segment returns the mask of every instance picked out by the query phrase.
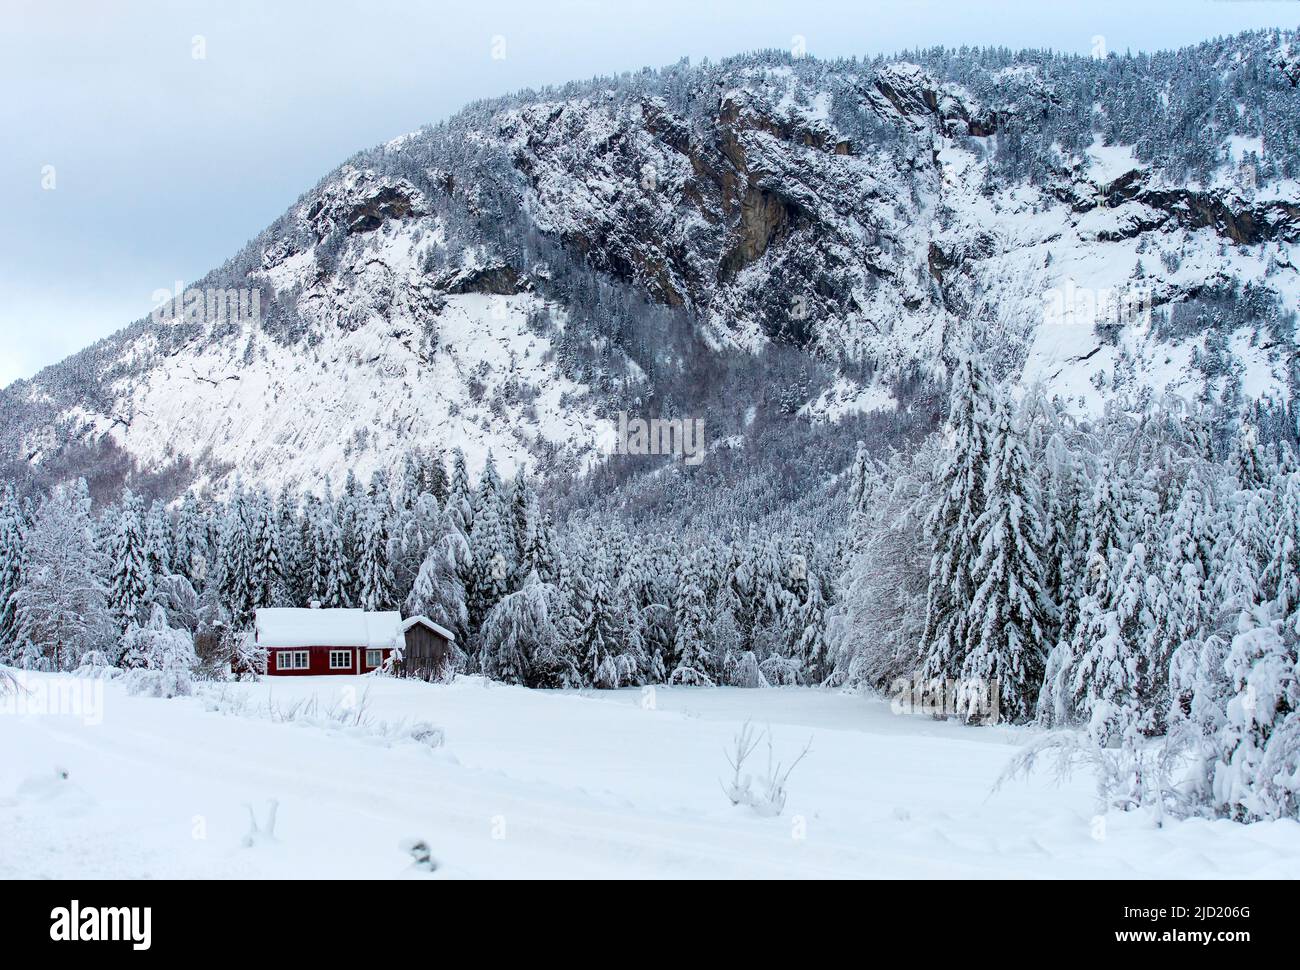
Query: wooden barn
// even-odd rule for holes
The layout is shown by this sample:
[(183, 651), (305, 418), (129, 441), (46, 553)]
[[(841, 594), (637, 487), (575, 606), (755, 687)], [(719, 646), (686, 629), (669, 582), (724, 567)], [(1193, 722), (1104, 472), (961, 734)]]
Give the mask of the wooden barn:
[(398, 612), (369, 612), (358, 609), (287, 608), (265, 608), (257, 610), (255, 616), (256, 641), (267, 653), (266, 673), (270, 676), (364, 674), (383, 666), (396, 651), (400, 653), (405, 637), (410, 635)]
[(430, 679), (437, 677), (456, 660), (457, 652), (454, 633), (423, 616), (416, 616), (402, 622), (404, 646), (397, 668), (401, 675)]

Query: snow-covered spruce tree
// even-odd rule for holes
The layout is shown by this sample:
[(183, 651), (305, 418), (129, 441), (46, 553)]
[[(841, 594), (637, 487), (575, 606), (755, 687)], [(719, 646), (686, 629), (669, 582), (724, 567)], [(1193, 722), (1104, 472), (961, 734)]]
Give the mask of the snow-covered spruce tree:
[(864, 441), (858, 440), (854, 460), (850, 468), (849, 477), (850, 515), (861, 515), (867, 512), (870, 499), (878, 486), (878, 475), (871, 458), (869, 449)]
[(1147, 561), (1144, 545), (1136, 542), (1124, 558), (1122, 568), (1110, 577), (1105, 590), (1087, 598), (1082, 613), (1086, 623), (1081, 623), (1072, 683), (1078, 709), (1096, 743), (1104, 746), (1132, 738), (1135, 732), (1146, 727), (1148, 713), (1140, 693), (1146, 646), (1154, 623), (1146, 581)]
[(377, 501), (367, 501), (359, 512), (358, 520), (359, 538), (357, 569), (357, 585), (359, 592), (359, 608), (369, 611), (376, 611), (390, 608), (394, 602), (392, 577), (388, 560), (388, 535), (384, 510)]
[(453, 450), (453, 467), (446, 506), (446, 510), (453, 524), (469, 539), (474, 519), (473, 495), (470, 485), (465, 455), (459, 447)]
[(449, 480), (446, 470), (444, 458), (441, 450), (436, 448), (419, 460), (421, 490), (430, 494), (436, 499), (440, 507), (445, 505), (449, 492)]
[(530, 574), (519, 591), (505, 596), (489, 613), (480, 636), (484, 675), (502, 682), (527, 686), (549, 686), (555, 672), (552, 668), (556, 660), (559, 634), (552, 619), (555, 591), (554, 587), (542, 583), (536, 574)]
[(629, 629), (635, 634), (638, 654), (642, 657), (644, 679), (651, 683), (664, 682), (672, 668), (674, 631), (673, 612), (671, 608), (673, 571), (670, 558), (665, 552), (663, 540), (657, 536), (647, 536), (632, 554), (619, 580), (615, 595), (618, 610), (629, 619)]
[[(975, 588), (966, 625), (967, 643), (961, 674), (963, 688), (958, 699), (959, 714), (969, 720), (999, 715), (1013, 721), (1026, 721), (1034, 712), (1042, 680), (1046, 651), (1045, 624), (1054, 611), (1041, 586), (1043, 533), (1037, 484), (1019, 433), (1014, 423), (1009, 402), (1002, 400), (996, 406), (989, 446), (989, 466), (984, 478), (985, 507), (973, 525), (975, 549), (969, 575)], [(999, 698), (1000, 712), (991, 712), (986, 707), (995, 690)]]
[(354, 587), (352, 564), (346, 556), (342, 530), (338, 522), (336, 508), (327, 494), (319, 509), (314, 540), (314, 554), (317, 563), (313, 566), (313, 599), (319, 600), (325, 608), (346, 608), (352, 606), (351, 591)]
[(1220, 529), (1216, 540), (1215, 556), (1220, 565), (1213, 583), (1215, 600), (1226, 610), (1235, 613), (1268, 600), (1270, 595), (1264, 573), (1272, 555), (1278, 509), (1275, 492), (1265, 484), (1259, 487), (1239, 488), (1230, 498), (1232, 510), (1230, 527)]
[(528, 574), (521, 565), (526, 561), (531, 529), (530, 524), (536, 504), (536, 498), (528, 481), (525, 467), (521, 464), (507, 491), (506, 502), (509, 512), (509, 523), (515, 543), (515, 551), (514, 562), (519, 570), (516, 586), (521, 584)]
[(141, 502), (128, 489), (123, 492), (115, 530), (111, 545), (111, 559), (108, 588), (109, 604), (120, 631), (125, 632), (130, 626), (143, 621), (150, 591), (150, 575), (147, 557), (146, 535), (141, 518)]
[(350, 469), (346, 476), (343, 491), (336, 504), (336, 520), (340, 533), (342, 552), (342, 562), (347, 565), (346, 572), (340, 572), (340, 579), (347, 580), (347, 585), (339, 590), (341, 598), (350, 607), (356, 606), (360, 598), (359, 577), (356, 566), (360, 556), (360, 517), (368, 496), (354, 472)]
[(109, 651), (116, 638), (115, 620), (109, 608), (106, 587), (101, 577), (108, 573), (106, 557), (94, 545), (87, 484), (82, 480), (71, 486), (58, 488), (38, 508), (25, 536), (27, 560), (20, 587), (15, 594), (16, 643), (27, 663), (58, 670), (75, 668), (82, 654), (90, 650)]
[(301, 498), (287, 484), (282, 487), (275, 504), (275, 524), (282, 581), (279, 593), (282, 605), (299, 606), (308, 603), (309, 598), (305, 580), (308, 575), (301, 510)]
[[(718, 661), (718, 667), (721, 681), (729, 686), (744, 687), (766, 686), (757, 655), (743, 643), (735, 616), (738, 604), (735, 592), (728, 583), (722, 582), (716, 599), (711, 603), (710, 613), (711, 617), (706, 636), (710, 649)], [(781, 662), (784, 658), (776, 657), (776, 662)]]
[(1212, 503), (1212, 492), (1201, 480), (1200, 475), (1194, 467), (1189, 474), (1177, 506), (1163, 525), (1165, 540), (1164, 567), (1159, 576), (1152, 574), (1147, 583), (1153, 592), (1152, 600), (1153, 624), (1149, 640), (1145, 647), (1144, 680), (1139, 689), (1151, 720), (1147, 727), (1148, 733), (1159, 734), (1164, 732), (1171, 705), (1183, 703), (1171, 694), (1170, 677), (1175, 655), (1181, 650), (1187, 658), (1199, 654), (1210, 624), (1214, 608), (1209, 587), (1213, 555), (1213, 525), (1215, 513)]
[(472, 558), (468, 596), (469, 626), (471, 631), (477, 630), (490, 610), (510, 591), (511, 578), (514, 573), (514, 539), (505, 516), (499, 492), (489, 481), (480, 491), (469, 542)]
[(827, 605), (821, 581), (818, 579), (810, 584), (803, 602), (799, 603), (795, 614), (799, 638), (794, 647), (794, 655), (799, 659), (806, 683), (820, 683), (830, 674)]
[[(473, 499), (473, 512), (476, 521), (488, 506), (494, 505), (509, 529), (511, 518), (508, 511), (508, 496), (502, 482), (492, 454), (489, 450), (484, 463)], [(514, 531), (510, 529), (512, 537)]]
[(1044, 571), (1043, 588), (1048, 601), (1055, 606), (1055, 614), (1048, 619), (1048, 640), (1051, 650), (1060, 642), (1068, 642), (1073, 638), (1078, 620), (1078, 603), (1083, 595), (1088, 544), (1087, 523), (1087, 508), (1090, 492), (1085, 471), (1079, 458), (1059, 431), (1048, 436), (1043, 448), (1041, 469), (1044, 540)]
[(172, 574), (172, 527), (164, 503), (156, 499), (151, 504), (147, 517), (145, 531), (146, 562), (151, 577), (162, 577)]
[(252, 520), (251, 527), (253, 608), (284, 605), (287, 600), (284, 565), (281, 555), (281, 540), (274, 510), (269, 495), (264, 489), (260, 489), (253, 498), (251, 505)]
[(209, 560), (207, 528), (196, 497), (193, 492), (187, 492), (181, 502), (173, 535), (172, 566), (174, 571), (190, 580), (199, 589), (203, 588), (209, 569)]
[(1300, 679), (1295, 638), (1285, 636), (1272, 604), (1241, 611), (1225, 666), (1233, 693), (1226, 706), (1226, 722), (1218, 735), (1213, 780), (1213, 792), (1218, 812), (1239, 821), (1288, 817), (1300, 819)]
[(1270, 477), (1267, 457), (1258, 443), (1258, 434), (1254, 427), (1248, 425), (1241, 429), (1235, 439), (1232, 459), (1233, 471), (1241, 489), (1258, 489), (1267, 486)]
[(676, 664), (670, 675), (670, 683), (700, 686), (714, 686), (714, 662), (708, 637), (711, 621), (707, 592), (709, 560), (708, 549), (698, 548), (683, 560), (675, 604), (675, 644)]
[(429, 492), (419, 492), (401, 509), (396, 512), (390, 540), (390, 564), (394, 581), (394, 594), (397, 601), (404, 601), (410, 593), (421, 566), (429, 550), (449, 528), (435, 497)]
[(1277, 606), (1277, 612), (1289, 634), (1300, 637), (1300, 472), (1279, 473), (1273, 478), (1277, 509), (1270, 555), (1262, 577), (1262, 587), (1269, 591)]
[(555, 537), (550, 515), (539, 511), (534, 500), (529, 514), (528, 533), (524, 557), (520, 567), (530, 573), (536, 573), (543, 583), (553, 583), (559, 578), (555, 562)]
[(405, 604), (407, 616), (422, 615), (452, 631), (460, 642), (467, 640), (468, 618), (465, 587), (461, 579), (463, 571), (462, 564), (470, 559), (470, 549), (458, 529), (451, 529), (428, 550)]
[(17, 635), (17, 620), (15, 595), (21, 586), (27, 558), (24, 541), (24, 523), (21, 507), (11, 487), (6, 486), (3, 494), (0, 498), (0, 661), (11, 656)]
[[(1080, 709), (1081, 693), (1078, 683), (1080, 659), (1104, 624), (1099, 617), (1113, 606), (1113, 584), (1123, 566), (1130, 541), (1131, 496), (1125, 470), (1107, 457), (1096, 476), (1089, 506), (1078, 527), (1080, 535), (1086, 534), (1088, 542), (1081, 575), (1075, 583), (1078, 590), (1072, 623), (1062, 629), (1057, 645), (1050, 651), (1046, 663), (1043, 686), (1038, 703), (1038, 716), (1044, 723), (1061, 726), (1089, 719), (1090, 711)], [(1071, 612), (1068, 603), (1059, 608), (1063, 615)]]
[(574, 652), (581, 658), (583, 675), (591, 685), (600, 688), (614, 688), (637, 682), (640, 672), (640, 659), (629, 647), (625, 618), (615, 615), (611, 589), (611, 565), (602, 545), (596, 552), (576, 589), (575, 617), (577, 621), (572, 633)]
[(942, 443), (936, 434), (925, 440), (909, 457), (895, 451), (877, 475), (862, 511), (852, 516), (853, 549), (840, 583), (840, 603), (832, 609), (828, 621), (833, 663), (832, 682), (849, 686), (886, 687), (898, 678), (910, 677), (915, 669), (916, 646), (924, 635), (926, 602), (931, 559), (924, 534), (925, 520), (934, 502), (935, 471), (940, 465)]
[(960, 677), (967, 649), (967, 635), (971, 606), (976, 588), (970, 570), (977, 544), (975, 524), (985, 509), (985, 482), (989, 461), (991, 409), (993, 394), (980, 361), (969, 351), (961, 356), (953, 372), (948, 421), (948, 453), (938, 477), (937, 501), (926, 522), (926, 536), (931, 554), (925, 628), (920, 648), (921, 676), (943, 680)]

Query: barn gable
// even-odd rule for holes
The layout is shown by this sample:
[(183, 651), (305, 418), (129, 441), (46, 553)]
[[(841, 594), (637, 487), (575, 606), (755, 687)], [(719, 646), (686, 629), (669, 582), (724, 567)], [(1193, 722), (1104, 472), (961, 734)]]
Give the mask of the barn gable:
[(405, 675), (429, 679), (441, 676), (454, 665), (460, 654), (455, 644), (455, 637), (452, 632), (423, 616), (408, 618), (402, 624), (404, 643), (399, 671)]

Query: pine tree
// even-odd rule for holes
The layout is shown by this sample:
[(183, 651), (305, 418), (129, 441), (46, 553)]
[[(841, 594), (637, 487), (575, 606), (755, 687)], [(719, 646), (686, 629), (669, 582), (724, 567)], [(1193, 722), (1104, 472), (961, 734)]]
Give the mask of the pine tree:
[(198, 588), (202, 588), (207, 578), (209, 557), (207, 527), (199, 508), (197, 499), (193, 492), (187, 492), (181, 503), (173, 536), (172, 568), (179, 574), (186, 577)]
[(470, 487), (465, 455), (459, 447), (453, 451), (453, 468), (448, 499), (446, 508), (451, 520), (467, 539), (469, 538), (474, 520), (474, 510), (473, 497)]
[(531, 531), (530, 524), (536, 500), (527, 479), (525, 467), (521, 464), (508, 492), (508, 500), (510, 516), (510, 524), (515, 544), (515, 553), (514, 562), (521, 566), (519, 582), (528, 574), (522, 570), (522, 565), (527, 561), (527, 557)]
[(88, 492), (84, 479), (69, 487), (56, 489), (39, 507), (25, 533), (27, 561), (22, 574), (22, 584), (14, 595), (16, 639), (24, 665), (59, 670), (73, 669), (83, 654), (91, 650), (106, 652), (117, 637), (116, 619), (110, 611), (106, 587), (101, 577), (108, 572), (107, 558), (94, 544)]
[(123, 492), (117, 523), (112, 542), (112, 558), (108, 589), (109, 605), (121, 631), (125, 632), (132, 624), (137, 624), (144, 619), (144, 609), (150, 594), (150, 576), (147, 557), (146, 537), (141, 517), (141, 502), (128, 489)]
[(435, 497), (441, 507), (445, 506), (449, 493), (449, 481), (445, 468), (443, 456), (440, 450), (435, 449), (422, 461), (421, 474), (421, 489)]
[[(514, 559), (514, 538), (505, 518), (499, 492), (490, 482), (481, 486), (469, 543), (472, 556), (471, 580), (469, 586), (469, 616), (471, 629), (476, 631), (488, 613), (510, 590), (510, 582), (515, 570)], [(485, 469), (485, 478), (490, 478), (489, 473)]]
[(150, 576), (156, 578), (166, 577), (172, 573), (172, 530), (165, 506), (160, 500), (154, 500), (150, 507), (146, 524), (146, 560)]
[[(989, 466), (985, 474), (985, 508), (974, 524), (975, 556), (969, 574), (975, 589), (967, 619), (968, 641), (961, 676), (965, 691), (958, 708), (968, 719), (996, 714), (1015, 721), (1027, 720), (1034, 711), (1043, 676), (1046, 651), (1044, 620), (1053, 610), (1041, 587), (1043, 534), (1037, 486), (1018, 430), (1014, 426), (1008, 402), (998, 404), (989, 446)], [(1000, 712), (992, 712), (985, 707), (995, 686), (1000, 700)], [(984, 685), (983, 699), (973, 687)]]
[(625, 651), (625, 635), (615, 617), (610, 588), (610, 563), (602, 547), (597, 553), (578, 586), (579, 594), (576, 613), (578, 620), (574, 636), (575, 652), (582, 658), (585, 677), (596, 688), (614, 688), (633, 681), (637, 673), (635, 658)]
[(700, 686), (713, 686), (715, 681), (708, 634), (711, 624), (709, 602), (706, 591), (709, 555), (706, 549), (700, 548), (683, 560), (675, 606), (675, 644), (676, 664), (670, 676), (670, 683)]
[(991, 391), (981, 363), (970, 353), (961, 356), (953, 375), (948, 424), (951, 439), (949, 455), (939, 475), (939, 499), (926, 522), (926, 533), (932, 554), (925, 630), (921, 647), (922, 677), (945, 679), (959, 677), (966, 658), (969, 617), (976, 587), (970, 571), (977, 540), (975, 525), (985, 507), (985, 479), (989, 456)]
[(532, 574), (519, 591), (506, 596), (492, 609), (485, 622), (481, 637), (484, 675), (505, 683), (529, 686), (536, 684), (543, 671), (538, 665), (545, 665), (552, 654), (558, 635), (551, 617), (551, 602), (554, 590), (542, 583)]
[(470, 550), (462, 535), (453, 528), (428, 550), (405, 604), (407, 616), (423, 615), (455, 633), (459, 641), (467, 640), (468, 620), (465, 587), (461, 578), (463, 571), (461, 564), (470, 560)]
[(1073, 684), (1080, 711), (1087, 720), (1090, 733), (1097, 742), (1104, 745), (1129, 738), (1146, 724), (1140, 696), (1145, 647), (1154, 623), (1145, 580), (1147, 567), (1145, 549), (1141, 543), (1135, 543), (1124, 559), (1122, 569), (1110, 575), (1105, 589), (1087, 597), (1083, 613), (1088, 623), (1081, 625), (1082, 639), (1076, 644), (1077, 658), (1073, 673)]
[(0, 657), (8, 656), (16, 644), (17, 632), (17, 621), (15, 595), (22, 584), (27, 558), (24, 540), (24, 525), (21, 507), (11, 487), (7, 486), (0, 500)]
[(1235, 820), (1244, 821), (1285, 817), (1296, 818), (1300, 808), (1300, 678), (1295, 641), (1288, 642), (1268, 605), (1242, 611), (1225, 663), (1232, 694), (1227, 704), (1225, 722), (1217, 740), (1217, 760), (1213, 776), (1213, 794), (1220, 812)]
[(242, 626), (251, 621), (257, 604), (259, 587), (253, 527), (254, 515), (241, 484), (237, 481), (221, 518), (218, 560), (220, 569), (219, 588), (223, 602), (227, 604), (236, 623)]
[(303, 531), (300, 513), (300, 497), (286, 484), (281, 489), (275, 505), (275, 527), (280, 565), (281, 581), (279, 595), (285, 605), (302, 606), (308, 599), (304, 578), (307, 574), (306, 552), (303, 545)]
[(1170, 692), (1170, 668), (1176, 653), (1186, 647), (1189, 655), (1198, 653), (1210, 622), (1213, 606), (1210, 597), (1209, 581), (1213, 555), (1213, 512), (1208, 491), (1193, 468), (1185, 484), (1177, 507), (1162, 530), (1166, 534), (1164, 566), (1159, 576), (1154, 574), (1147, 580), (1152, 592), (1153, 625), (1143, 661), (1143, 682), (1139, 688), (1144, 705), (1150, 716), (1149, 733), (1162, 733), (1172, 704), (1176, 703)]
[(286, 601), (284, 566), (281, 558), (279, 529), (269, 495), (265, 490), (258, 490), (251, 503), (252, 593), (252, 608), (282, 605)]
[(528, 528), (528, 537), (520, 570), (529, 573), (536, 573), (542, 583), (556, 583), (558, 576), (555, 561), (555, 537), (549, 513), (539, 514), (535, 500), (529, 509)]
[(360, 540), (357, 567), (358, 571), (359, 607), (368, 611), (377, 611), (390, 608), (393, 604), (393, 582), (388, 559), (388, 537), (384, 511), (377, 502), (370, 501), (361, 511), (359, 517)]

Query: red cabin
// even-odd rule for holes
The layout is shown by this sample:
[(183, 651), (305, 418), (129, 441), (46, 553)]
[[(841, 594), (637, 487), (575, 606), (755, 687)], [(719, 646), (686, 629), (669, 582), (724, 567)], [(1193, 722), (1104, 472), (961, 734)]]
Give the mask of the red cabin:
[(271, 675), (309, 675), (364, 674), (384, 665), (404, 640), (403, 623), (399, 612), (369, 612), (358, 609), (332, 609), (264, 608), (256, 610), (255, 625), (257, 643), (267, 654), (266, 674)]

